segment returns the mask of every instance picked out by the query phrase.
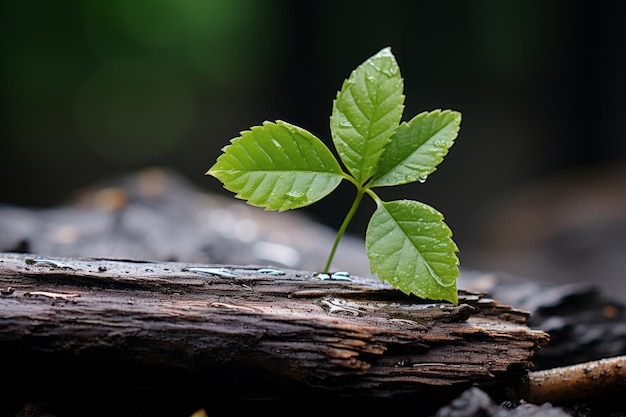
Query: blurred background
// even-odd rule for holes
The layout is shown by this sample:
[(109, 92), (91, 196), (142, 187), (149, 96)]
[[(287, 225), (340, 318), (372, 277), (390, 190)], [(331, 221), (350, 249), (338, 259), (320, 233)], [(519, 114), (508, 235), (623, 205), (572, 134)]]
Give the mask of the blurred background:
[[(461, 266), (563, 281), (603, 280), (617, 287), (624, 286), (626, 263), (626, 2), (616, 1), (406, 1), (169, 0), (4, 0), (0, 6), (0, 136), (1, 205), (49, 207), (65, 203), (76, 191), (99, 180), (154, 166), (171, 168), (205, 191), (226, 194), (217, 180), (203, 175), (230, 139), (265, 120), (282, 119), (307, 129), (331, 145), (328, 124), (333, 98), (350, 71), (387, 45), (393, 49), (405, 79), (405, 120), (422, 111), (440, 108), (463, 112), (461, 132), (449, 155), (426, 183), (379, 190), (383, 199), (410, 198), (426, 202), (444, 213), (460, 249)], [(302, 210), (314, 219), (336, 229), (347, 211), (353, 194), (345, 183), (329, 198)], [(374, 204), (365, 203), (348, 231), (362, 237)]]

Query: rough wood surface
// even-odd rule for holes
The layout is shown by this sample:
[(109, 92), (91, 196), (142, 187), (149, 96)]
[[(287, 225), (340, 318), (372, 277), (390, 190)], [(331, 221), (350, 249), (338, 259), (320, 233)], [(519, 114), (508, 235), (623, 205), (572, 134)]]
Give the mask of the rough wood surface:
[[(427, 394), (449, 386), (451, 397), (471, 385), (488, 386), (518, 379), (530, 368), (533, 354), (548, 340), (547, 333), (526, 327), (527, 313), (473, 293), (461, 292), (459, 306), (409, 297), (372, 278), (317, 276), (311, 272), (253, 266), (214, 265), (126, 260), (41, 258), (35, 255), (0, 253), (0, 349), (5, 370), (40, 363), (43, 370), (84, 369), (103, 375), (114, 368), (118, 375), (118, 384), (138, 384), (149, 387), (152, 368), (210, 388), (212, 394), (240, 399), (279, 396), (276, 385), (294, 393), (318, 390), (365, 398), (380, 398)], [(132, 378), (123, 375), (133, 369)]]

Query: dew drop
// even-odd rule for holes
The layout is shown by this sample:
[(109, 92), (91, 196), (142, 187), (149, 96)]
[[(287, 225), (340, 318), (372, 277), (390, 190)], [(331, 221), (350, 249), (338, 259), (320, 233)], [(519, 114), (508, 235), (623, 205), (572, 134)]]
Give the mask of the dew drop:
[(348, 281), (352, 282), (353, 280), (349, 272), (345, 271), (336, 271), (330, 275), (330, 279), (340, 281)]
[(323, 281), (326, 280), (330, 280), (331, 278), (331, 276), (329, 274), (325, 273), (315, 272), (314, 274), (313, 272), (313, 277), (317, 278)]
[(426, 181), (428, 177), (429, 173), (430, 172), (421, 172), (418, 177), (418, 181), (422, 183)]
[(392, 67), (386, 68), (385, 70), (381, 71), (386, 75), (390, 77), (391, 77), (395, 76), (398, 72), (398, 68), (394, 66), (390, 66)]
[(29, 265), (33, 265), (38, 264), (51, 266), (55, 268), (67, 269), (76, 270), (76, 267), (68, 263), (61, 261), (53, 259), (45, 258), (35, 258), (37, 259), (30, 258), (26, 258), (25, 263)]
[(351, 303), (341, 299), (335, 298), (325, 298), (320, 301), (320, 303), (323, 309), (329, 314), (346, 314), (356, 316), (363, 315), (355, 303)]
[(257, 270), (258, 273), (270, 275), (285, 275), (285, 272), (281, 270), (273, 268), (261, 268)]
[(187, 271), (192, 272), (213, 275), (226, 278), (227, 277), (235, 277), (237, 276), (225, 268), (205, 267), (188, 267), (183, 269), (183, 271)]

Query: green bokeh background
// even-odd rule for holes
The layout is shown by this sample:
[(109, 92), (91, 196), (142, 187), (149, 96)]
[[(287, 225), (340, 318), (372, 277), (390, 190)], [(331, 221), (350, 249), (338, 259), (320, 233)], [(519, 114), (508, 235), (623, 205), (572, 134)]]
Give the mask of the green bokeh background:
[[(479, 213), (491, 201), (525, 183), (569, 170), (623, 163), (626, 152), (626, 11), (626, 2), (614, 1), (402, 1), (174, 0), (4, 0), (0, 6), (0, 116), (2, 193), (0, 203), (25, 206), (46, 207), (63, 203), (80, 187), (148, 166), (171, 167), (205, 190), (225, 193), (215, 179), (203, 176), (225, 144), (239, 132), (264, 121), (281, 119), (303, 127), (330, 144), (328, 125), (332, 101), (348, 72), (379, 50), (391, 45), (405, 79), (406, 105), (405, 120), (424, 110), (447, 108), (463, 112), (463, 123), (457, 143), (428, 182), (381, 191), (385, 199), (404, 197), (421, 200), (444, 212), (462, 250), (474, 242)], [(336, 228), (349, 205), (350, 187), (304, 210), (315, 218)], [(368, 217), (365, 213), (351, 225), (351, 231), (363, 235)]]

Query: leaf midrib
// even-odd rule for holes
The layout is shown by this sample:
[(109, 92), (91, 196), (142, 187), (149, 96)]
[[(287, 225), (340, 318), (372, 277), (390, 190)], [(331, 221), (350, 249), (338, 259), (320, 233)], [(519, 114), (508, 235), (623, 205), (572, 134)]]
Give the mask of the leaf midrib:
[[(430, 275), (437, 283), (443, 287), (449, 287), (455, 284), (455, 280), (450, 283), (445, 283), (432, 268), (427, 260), (423, 254), (419, 249), (409, 237), (410, 236), (405, 230), (402, 226), (391, 214), (383, 204), (383, 207), (387, 213), (389, 217), (403, 233), (406, 238), (406, 242), (410, 244), (415, 250), (426, 267)], [(386, 234), (388, 235), (393, 233), (393, 229)], [(419, 236), (424, 237), (429, 238), (429, 236)], [(438, 241), (440, 239), (432, 238)], [(428, 223), (425, 220), (424, 223)]]
[[(429, 142), (438, 134), (451, 124), (454, 123), (454, 119), (444, 125), (433, 134), (423, 143), (413, 151), (395, 165), (374, 180), (376, 182), (395, 170), (402, 166), (409, 166), (408, 160), (413, 156), (424, 146)], [(418, 165), (426, 170), (430, 168), (428, 165), (424, 165), (415, 163), (414, 165)]]

